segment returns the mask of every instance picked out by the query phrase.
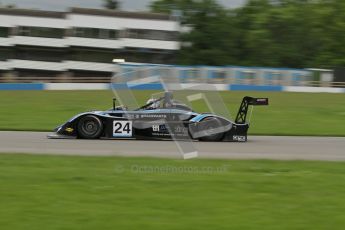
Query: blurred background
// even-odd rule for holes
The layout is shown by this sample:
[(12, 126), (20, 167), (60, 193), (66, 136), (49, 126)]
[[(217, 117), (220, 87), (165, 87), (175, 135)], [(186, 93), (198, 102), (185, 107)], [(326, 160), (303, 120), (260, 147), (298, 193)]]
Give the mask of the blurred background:
[[(132, 0), (66, 1), (53, 2), (42, 0), (23, 1), (19, 0), (1, 0), (0, 5), (0, 83), (34, 82), (109, 82), (113, 73), (128, 71), (135, 67), (147, 68), (147, 64), (170, 64), (174, 74), (180, 77), (182, 82), (205, 82), (219, 84), (301, 86), (345, 87), (345, 35), (345, 2), (338, 0), (240, 0), (236, 1), (196, 0), (176, 0), (136, 1)], [(120, 58), (131, 64), (125, 68), (117, 68), (111, 61)], [(141, 72), (135, 78), (142, 78)]]

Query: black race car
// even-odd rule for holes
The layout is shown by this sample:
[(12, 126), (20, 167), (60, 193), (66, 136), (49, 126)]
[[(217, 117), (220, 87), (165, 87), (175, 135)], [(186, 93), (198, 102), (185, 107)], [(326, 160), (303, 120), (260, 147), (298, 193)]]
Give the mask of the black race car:
[(244, 97), (234, 122), (218, 115), (207, 113), (200, 114), (195, 112), (187, 105), (174, 100), (171, 92), (165, 92), (164, 95), (156, 99), (151, 99), (148, 103), (141, 107), (134, 110), (128, 110), (122, 106), (115, 107), (115, 98), (113, 101), (113, 108), (106, 111), (95, 111), (82, 113), (75, 116), (65, 123), (54, 130), (54, 134), (47, 136), (50, 138), (71, 138), (94, 139), (104, 138), (107, 139), (120, 139), (124, 138), (137, 139), (179, 139), (183, 139), (205, 141), (233, 141), (242, 142), (247, 141), (247, 132), (249, 125), (246, 119), (248, 107), (256, 105), (268, 105), (268, 98), (262, 98)]

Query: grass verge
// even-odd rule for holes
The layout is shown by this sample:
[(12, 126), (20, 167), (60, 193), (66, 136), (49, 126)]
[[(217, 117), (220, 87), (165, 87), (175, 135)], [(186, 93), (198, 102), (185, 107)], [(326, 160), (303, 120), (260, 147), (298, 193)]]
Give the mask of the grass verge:
[[(308, 135), (331, 136), (345, 136), (345, 94), (307, 93), (265, 92), (220, 92), (220, 93), (233, 118), (236, 114), (242, 97), (247, 95), (259, 97), (270, 97), (270, 107), (256, 107), (254, 110), (251, 126), (249, 133), (263, 135)], [(111, 108), (111, 99), (113, 95), (111, 91), (0, 91), (0, 130), (26, 130), (49, 131), (78, 113), (93, 110), (103, 110)], [(135, 91), (134, 94), (140, 103), (144, 103), (153, 91)], [(194, 109), (199, 112), (207, 112), (205, 103), (198, 102), (194, 104)]]
[(143, 158), (51, 156), (27, 155), (4, 155), (0, 154), (0, 225), (2, 230), (59, 229), (147, 229), (151, 230), (172, 229), (311, 229), (344, 229), (345, 195), (345, 162), (263, 161), (213, 160), (191, 160), (187, 161)]

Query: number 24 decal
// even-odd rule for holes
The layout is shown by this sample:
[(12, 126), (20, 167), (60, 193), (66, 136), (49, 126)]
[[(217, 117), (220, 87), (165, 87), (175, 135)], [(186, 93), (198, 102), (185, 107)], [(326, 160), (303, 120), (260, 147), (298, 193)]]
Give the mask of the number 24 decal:
[(131, 137), (132, 135), (132, 121), (113, 121), (113, 136), (116, 137)]

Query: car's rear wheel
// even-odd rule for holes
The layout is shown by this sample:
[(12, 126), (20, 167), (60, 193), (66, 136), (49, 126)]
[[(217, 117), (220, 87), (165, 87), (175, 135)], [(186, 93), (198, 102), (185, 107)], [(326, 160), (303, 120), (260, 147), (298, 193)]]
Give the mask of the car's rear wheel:
[(101, 121), (98, 117), (92, 115), (89, 115), (81, 117), (78, 123), (78, 137), (85, 139), (96, 139), (100, 137), (102, 133), (103, 129), (103, 125)]
[(222, 124), (220, 120), (214, 117), (208, 117), (210, 118), (206, 118), (200, 122), (200, 130), (204, 131), (207, 133), (209, 132), (210, 134), (203, 137), (199, 138), (200, 141), (204, 141), (213, 142), (220, 141), (223, 139), (224, 135), (224, 133), (212, 133), (212, 129), (213, 130), (222, 126)]

